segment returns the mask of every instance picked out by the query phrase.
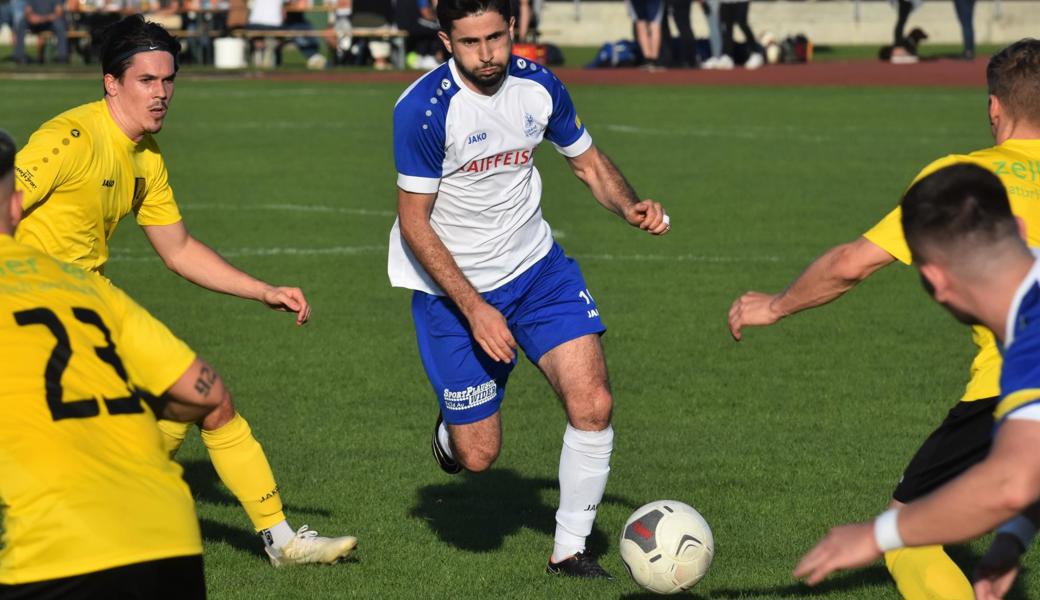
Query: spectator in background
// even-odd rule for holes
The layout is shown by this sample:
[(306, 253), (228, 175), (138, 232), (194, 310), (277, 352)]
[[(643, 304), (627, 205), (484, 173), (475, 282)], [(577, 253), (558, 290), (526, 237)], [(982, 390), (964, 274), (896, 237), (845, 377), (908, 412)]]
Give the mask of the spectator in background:
[(52, 31), (57, 43), (58, 61), (64, 63), (68, 63), (68, 49), (67, 28), (62, 0), (25, 0), (23, 18), (19, 21), (15, 31), (14, 61), (19, 64), (25, 64), (27, 60), (25, 53), (25, 36), (28, 31), (39, 34), (45, 31)]
[(438, 66), (444, 59), (444, 48), (437, 35), (440, 29), (434, 8), (430, 0), (397, 0), (395, 17), (398, 28), (409, 34), (406, 41), (407, 67), (415, 69), (429, 70)]
[(0, 29), (4, 25), (8, 26), (11, 32), (12, 37), (14, 36), (19, 23), (24, 17), (24, 5), (23, 0), (0, 0)]
[(756, 69), (764, 65), (764, 58), (761, 47), (757, 42), (748, 22), (748, 16), (750, 4), (750, 0), (721, 0), (720, 15), (722, 24), (723, 44), (723, 51), (724, 55), (736, 61), (735, 51), (734, 32), (734, 27), (740, 27), (745, 39), (745, 44), (748, 56), (743, 65), (746, 69)]
[[(281, 30), (298, 30), (302, 32), (314, 31), (312, 25), (307, 21), (302, 2), (294, 2), (293, 10), (288, 10), (282, 0), (253, 0), (248, 19), (247, 29), (272, 31)], [(323, 69), (326, 64), (326, 57), (320, 53), (320, 39), (312, 35), (301, 35), (291, 39), (293, 43), (305, 58), (308, 69)], [(265, 55), (268, 67), (278, 63), (282, 41), (274, 50), (275, 56), (273, 60)], [(254, 40), (254, 51), (259, 50), (262, 40)]]
[(975, 43), (973, 21), (973, 16), (975, 4), (975, 0), (953, 0), (954, 5), (959, 22), (961, 27), (964, 47), (962, 57), (967, 60), (973, 60), (975, 57)]
[(634, 23), (635, 36), (646, 65), (651, 68), (659, 67), (659, 52), (661, 45), (661, 25), (664, 12), (664, 0), (627, 0), (630, 15)]
[(732, 58), (722, 53), (723, 48), (720, 13), (720, 0), (700, 0), (702, 8), (709, 25), (709, 44), (711, 56), (700, 64), (702, 69), (729, 70), (735, 67)]
[(666, 21), (663, 36), (669, 40), (668, 50), (669, 66), (674, 66), (696, 68), (700, 65), (697, 54), (696, 41), (692, 28), (690, 11), (693, 0), (667, 0), (667, 10), (671, 20), (675, 25), (678, 35), (678, 45), (673, 42), (674, 38), (671, 34), (670, 27)]
[(894, 5), (897, 10), (898, 14), (894, 32), (894, 37), (893, 46), (903, 46), (906, 40), (905, 29), (910, 14), (920, 6), (922, 0), (890, 0), (890, 3)]
[[(374, 28), (389, 27), (396, 22), (394, 5), (392, 0), (353, 0), (353, 24), (357, 27), (370, 27)], [(393, 68), (390, 59), (392, 51), (391, 43), (385, 40), (371, 39), (354, 40), (354, 46), (351, 51), (356, 55), (358, 64), (366, 64), (367, 56), (372, 57), (372, 66), (377, 70), (387, 70)]]
[(539, 35), (538, 29), (539, 17), (545, 0), (518, 0), (514, 8), (514, 12), (517, 16), (517, 41), (536, 43)]
[(78, 17), (78, 22), (75, 28), (87, 31), (89, 35), (88, 41), (79, 45), (77, 51), (81, 56), (84, 62), (89, 64), (99, 59), (101, 46), (104, 39), (104, 33), (106, 28), (120, 20), (125, 12), (122, 0), (70, 0), (68, 4), (69, 13), (76, 13)]

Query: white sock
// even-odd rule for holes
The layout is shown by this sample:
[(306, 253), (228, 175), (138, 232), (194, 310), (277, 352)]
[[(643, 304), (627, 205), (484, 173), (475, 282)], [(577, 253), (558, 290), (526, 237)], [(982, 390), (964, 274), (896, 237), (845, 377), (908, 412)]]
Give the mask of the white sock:
[(286, 519), (269, 528), (260, 531), (261, 537), (266, 547), (277, 550), (281, 548), (295, 537), (295, 533), (289, 525)]
[(568, 425), (564, 434), (559, 469), (560, 491), (560, 505), (556, 515), (557, 526), (555, 531), (552, 561), (559, 562), (585, 549), (585, 540), (591, 532), (598, 505), (603, 497), (610, 469), (609, 463), (613, 445), (613, 430), (610, 425), (604, 431), (594, 432), (578, 430)]
[(441, 448), (448, 456), (454, 460), (455, 458), (451, 448), (449, 433), (444, 422), (441, 422), (437, 432), (438, 442)]

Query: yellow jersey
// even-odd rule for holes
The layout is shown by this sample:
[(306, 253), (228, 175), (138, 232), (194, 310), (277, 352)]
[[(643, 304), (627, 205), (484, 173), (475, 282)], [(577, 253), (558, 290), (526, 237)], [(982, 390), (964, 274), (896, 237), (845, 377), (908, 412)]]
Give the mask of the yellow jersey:
[(109, 112), (106, 101), (102, 99), (67, 111), (43, 124), (17, 154), (15, 162), (16, 187), (23, 191), (23, 207), (25, 215), (15, 234), (16, 239), (50, 255), (88, 270), (102, 272), (109, 255), (108, 242), (120, 220), (133, 211), (139, 225), (168, 225), (181, 220), (160, 151), (153, 137), (147, 134), (136, 144), (121, 131)]
[(155, 416), (143, 399), (145, 393), (160, 396), (190, 367), (196, 355), (150, 314), (104, 278), (55, 259), (0, 234), (0, 404), (4, 410), (0, 425), (0, 505), (4, 509), (0, 556), (0, 584), (18, 584), (71, 576), (140, 562), (202, 553), (201, 539), (193, 501), (180, 469), (163, 450)]
[[(951, 155), (931, 163), (915, 177), (914, 182), (944, 167), (959, 163), (973, 163), (990, 170), (1000, 178), (1007, 190), (1012, 211), (1026, 223), (1027, 241), (1030, 246), (1040, 246), (1040, 140), (1010, 139), (997, 146), (965, 155)], [(970, 378), (961, 401), (970, 401), (1000, 396), (999, 381), (1002, 363), (996, 341), (991, 331), (981, 326), (973, 326), (972, 338), (978, 350), (970, 369)], [(904, 238), (901, 223), (901, 211), (898, 207), (862, 236), (876, 244), (903, 263), (910, 264), (911, 254)]]

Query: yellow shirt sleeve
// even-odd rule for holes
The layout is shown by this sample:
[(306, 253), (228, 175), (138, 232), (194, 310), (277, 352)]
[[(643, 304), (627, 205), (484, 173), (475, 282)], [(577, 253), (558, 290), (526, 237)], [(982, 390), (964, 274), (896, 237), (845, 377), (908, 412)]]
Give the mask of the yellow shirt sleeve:
[(134, 210), (138, 224), (142, 226), (171, 224), (182, 220), (168, 180), (168, 173), (161, 155), (157, 146), (153, 146), (150, 152), (147, 178), (149, 186), (143, 199), (138, 203), (135, 198)]
[(162, 395), (189, 369), (197, 354), (184, 342), (178, 338), (162, 323), (123, 292), (111, 284), (107, 284), (111, 294), (110, 304), (121, 313), (122, 326), (115, 343), (124, 362), (129, 377), (134, 386), (157, 396)]
[[(901, 222), (901, 209), (897, 206), (862, 236), (880, 247), (904, 264), (910, 264), (912, 260), (911, 252), (904, 238)], [(951, 155), (932, 162), (916, 175), (908, 188), (921, 179), (942, 168), (962, 161), (964, 159)]]
[(70, 121), (59, 118), (46, 123), (31, 136), (27, 144), (20, 149), (15, 159), (16, 187), (23, 192), (23, 209), (27, 212), (48, 198), (53, 190), (62, 186), (75, 187), (87, 171), (92, 143), (87, 133)]

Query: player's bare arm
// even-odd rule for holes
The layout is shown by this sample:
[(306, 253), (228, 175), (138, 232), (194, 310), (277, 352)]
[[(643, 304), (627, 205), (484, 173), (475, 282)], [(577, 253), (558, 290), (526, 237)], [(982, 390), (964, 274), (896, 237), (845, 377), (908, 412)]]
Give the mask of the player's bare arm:
[[(920, 500), (907, 504), (896, 515), (897, 536), (906, 547), (961, 542), (988, 532), (1025, 510), (1040, 497), (1040, 458), (1035, 451), (1040, 441), (1040, 422), (1011, 420), (1001, 427), (989, 456), (959, 477)], [(817, 584), (834, 571), (864, 566), (882, 557), (882, 550), (875, 536), (875, 522), (836, 527), (808, 553), (802, 559), (794, 571), (795, 577), (804, 578), (809, 585)], [(978, 490), (990, 490), (981, 495)]]
[(747, 291), (733, 303), (728, 314), (728, 321), (731, 334), (736, 341), (742, 340), (742, 328), (749, 326), (768, 326), (789, 315), (828, 303), (840, 297), (876, 271), (894, 261), (894, 257), (879, 246), (862, 237), (854, 241), (832, 248), (818, 258), (783, 291), (774, 295), (755, 291)]
[(671, 228), (660, 203), (650, 200), (640, 200), (633, 188), (610, 158), (593, 144), (585, 153), (567, 159), (575, 175), (588, 186), (596, 200), (606, 208), (622, 217), (629, 223), (654, 235), (665, 235)]
[(272, 309), (297, 313), (297, 326), (306, 323), (312, 310), (300, 288), (272, 286), (234, 267), (216, 252), (190, 235), (182, 221), (167, 225), (142, 227), (153, 247), (169, 269), (195, 284), (210, 290), (262, 302)]
[(516, 343), (502, 314), (484, 300), (465, 276), (445, 245), (430, 225), (430, 217), (436, 198), (436, 194), (420, 194), (407, 192), (398, 188), (398, 212), (402, 237), (426, 271), (444, 292), (459, 308), (468, 321), (474, 338), (488, 355), (498, 362), (511, 362), (515, 355)]
[(215, 429), (226, 423), (234, 414), (229, 393), (216, 371), (202, 359), (196, 358), (188, 368), (163, 396), (160, 418), (181, 422), (202, 422), (205, 429)]

